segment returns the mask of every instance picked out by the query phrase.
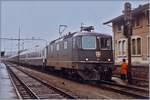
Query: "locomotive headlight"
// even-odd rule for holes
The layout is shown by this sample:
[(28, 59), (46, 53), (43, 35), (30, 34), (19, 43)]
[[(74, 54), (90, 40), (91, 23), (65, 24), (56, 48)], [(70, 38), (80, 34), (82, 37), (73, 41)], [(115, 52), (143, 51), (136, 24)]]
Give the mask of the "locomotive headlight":
[(108, 61), (111, 61), (111, 59), (108, 59)]
[(101, 54), (101, 52), (100, 51), (96, 51), (96, 57), (99, 58), (100, 58)]
[(84, 59), (87, 61), (88, 61), (88, 58)]

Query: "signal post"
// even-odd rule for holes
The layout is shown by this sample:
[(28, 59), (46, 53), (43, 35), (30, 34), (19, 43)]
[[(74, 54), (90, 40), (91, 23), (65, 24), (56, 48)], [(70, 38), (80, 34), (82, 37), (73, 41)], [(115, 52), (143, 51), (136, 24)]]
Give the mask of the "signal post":
[(132, 66), (131, 61), (131, 42), (132, 28), (132, 14), (131, 5), (128, 1), (126, 4), (125, 2), (124, 9), (124, 18), (123, 31), (123, 35), (127, 37), (128, 39), (128, 64), (127, 71), (128, 69), (127, 74), (128, 83), (131, 84), (132, 84), (132, 76), (131, 71), (132, 73), (131, 66)]

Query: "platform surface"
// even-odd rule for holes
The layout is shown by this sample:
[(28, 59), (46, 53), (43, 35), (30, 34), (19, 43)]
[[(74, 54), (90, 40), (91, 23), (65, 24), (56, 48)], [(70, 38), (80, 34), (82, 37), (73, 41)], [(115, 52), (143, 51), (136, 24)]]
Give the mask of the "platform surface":
[(1, 63), (0, 64), (0, 100), (9, 99), (17, 99), (17, 94), (16, 96), (15, 88), (13, 86), (11, 81), (7, 70), (5, 64)]
[(116, 77), (112, 77), (112, 81), (113, 81), (121, 85), (127, 85), (127, 80), (125, 81), (121, 80), (121, 79)]

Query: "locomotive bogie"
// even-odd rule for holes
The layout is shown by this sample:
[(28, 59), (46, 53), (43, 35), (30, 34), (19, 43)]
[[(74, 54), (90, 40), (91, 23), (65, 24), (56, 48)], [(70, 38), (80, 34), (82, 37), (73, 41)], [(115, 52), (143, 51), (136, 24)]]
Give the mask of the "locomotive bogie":
[(84, 80), (111, 80), (112, 72), (111, 74), (112, 69), (113, 65), (112, 67), (112, 63), (107, 63), (109, 64), (105, 63), (106, 64), (102, 63), (97, 63), (97, 64), (89, 62), (81, 62), (83, 63), (74, 64), (74, 68), (79, 76)]

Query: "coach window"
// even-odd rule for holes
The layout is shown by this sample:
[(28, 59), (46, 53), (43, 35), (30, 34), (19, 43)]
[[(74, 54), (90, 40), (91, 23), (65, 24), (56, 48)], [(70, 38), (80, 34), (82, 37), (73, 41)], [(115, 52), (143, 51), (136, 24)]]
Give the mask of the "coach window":
[(28, 58), (30, 58), (30, 54), (28, 52), (27, 57)]
[(50, 46), (51, 52), (53, 52), (53, 45)]
[(77, 47), (76, 46), (76, 42), (74, 37), (73, 39), (73, 48)]
[(67, 49), (67, 41), (65, 41), (64, 44), (64, 49)]
[(39, 53), (38, 51), (38, 56), (41, 57), (42, 55), (41, 50)]
[(59, 51), (59, 44), (57, 44), (56, 47), (56, 51)]

